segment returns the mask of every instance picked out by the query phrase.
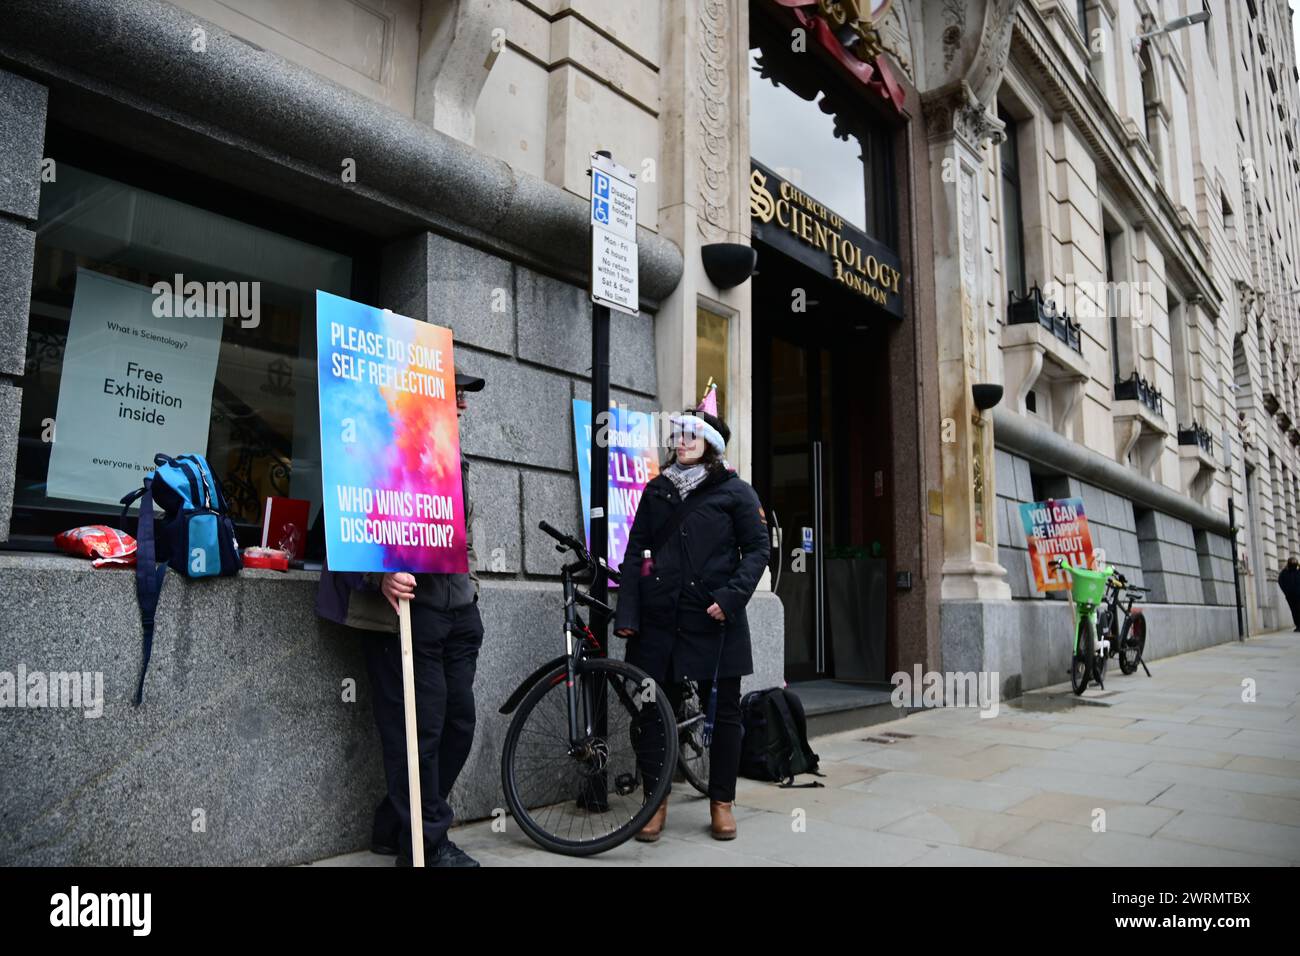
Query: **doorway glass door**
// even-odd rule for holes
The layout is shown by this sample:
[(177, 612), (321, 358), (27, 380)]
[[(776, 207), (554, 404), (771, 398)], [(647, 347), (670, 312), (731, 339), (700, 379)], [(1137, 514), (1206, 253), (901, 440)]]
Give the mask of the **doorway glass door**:
[(755, 485), (780, 536), (771, 564), (773, 587), (784, 607), (787, 680), (802, 681), (826, 678), (863, 682), (885, 681), (888, 557), (884, 544), (892, 539), (893, 500), (884, 477), (891, 472), (890, 400), (885, 331), (854, 318), (864, 309), (860, 303), (838, 297), (833, 287), (809, 288), (812, 310), (798, 315), (780, 307), (794, 286), (807, 282), (807, 276), (784, 271), (782, 261), (769, 256), (755, 286)]

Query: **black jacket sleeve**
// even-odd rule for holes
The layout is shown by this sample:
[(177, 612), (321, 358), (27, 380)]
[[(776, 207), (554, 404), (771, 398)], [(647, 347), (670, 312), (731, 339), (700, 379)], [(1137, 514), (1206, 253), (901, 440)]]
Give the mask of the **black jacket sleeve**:
[(729, 620), (738, 616), (750, 599), (769, 561), (770, 549), (767, 528), (756, 492), (747, 484), (742, 484), (739, 493), (731, 496), (730, 507), (734, 533), (741, 555), (737, 569), (725, 587), (712, 591), (713, 598)]
[(625, 628), (640, 631), (640, 618), (639, 597), (641, 569), (643, 561), (642, 552), (650, 547), (650, 535), (646, 509), (639, 507), (633, 521), (620, 570), (620, 580), (614, 626), (615, 632)]

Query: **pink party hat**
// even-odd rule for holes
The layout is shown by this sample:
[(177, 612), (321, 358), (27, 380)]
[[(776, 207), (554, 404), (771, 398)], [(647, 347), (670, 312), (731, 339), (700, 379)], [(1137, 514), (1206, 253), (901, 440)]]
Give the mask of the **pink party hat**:
[(716, 393), (717, 385), (710, 380), (710, 384), (706, 388), (705, 396), (697, 407), (698, 412), (699, 410), (714, 416), (718, 415)]

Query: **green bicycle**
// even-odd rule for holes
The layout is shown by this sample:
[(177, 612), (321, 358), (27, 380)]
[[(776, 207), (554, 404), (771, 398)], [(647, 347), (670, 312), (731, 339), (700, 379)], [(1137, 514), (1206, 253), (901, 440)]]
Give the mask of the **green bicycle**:
[(1091, 679), (1103, 690), (1105, 672), (1110, 653), (1110, 641), (1104, 636), (1098, 636), (1097, 612), (1104, 599), (1107, 583), (1115, 573), (1115, 569), (1109, 565), (1097, 571), (1071, 565), (1067, 559), (1057, 558), (1055, 566), (1066, 572), (1070, 579), (1074, 641), (1070, 672), (1072, 689), (1075, 695), (1082, 695)]

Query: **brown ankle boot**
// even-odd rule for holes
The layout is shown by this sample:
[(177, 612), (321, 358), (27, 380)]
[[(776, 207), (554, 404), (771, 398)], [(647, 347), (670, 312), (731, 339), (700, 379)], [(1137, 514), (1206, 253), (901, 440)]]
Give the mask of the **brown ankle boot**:
[(659, 839), (666, 821), (667, 801), (661, 803), (656, 811), (645, 825), (634, 837), (638, 842), (655, 842)]
[(732, 802), (710, 800), (711, 833), (714, 838), (720, 840), (731, 840), (736, 838), (737, 831), (732, 809)]

